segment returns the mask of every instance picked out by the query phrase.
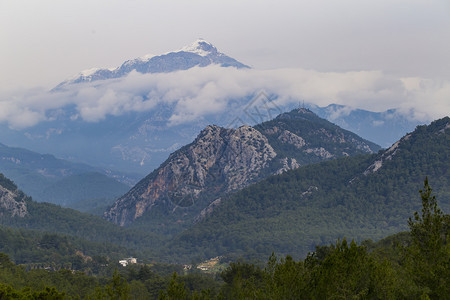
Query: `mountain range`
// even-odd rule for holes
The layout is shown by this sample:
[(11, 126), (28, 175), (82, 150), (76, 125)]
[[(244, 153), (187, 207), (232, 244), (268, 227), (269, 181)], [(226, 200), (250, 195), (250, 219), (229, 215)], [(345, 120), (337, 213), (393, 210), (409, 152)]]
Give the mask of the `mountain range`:
[[(168, 226), (172, 223), (171, 213), (179, 217), (190, 211), (180, 205), (176, 210), (160, 210), (159, 221), (152, 223), (158, 206), (164, 208), (171, 207), (158, 204), (151, 209), (141, 206), (148, 211), (125, 227), (120, 227), (95, 217), (46, 203), (37, 203), (28, 198), (8, 179), (1, 177), (0, 218), (2, 226), (22, 227), (83, 237), (91, 241), (107, 241), (119, 245), (147, 251), (147, 255), (161, 260), (182, 262), (224, 255), (232, 258), (241, 256), (263, 259), (272, 252), (303, 256), (316, 245), (326, 244), (344, 236), (361, 240), (370, 238), (375, 240), (407, 228), (406, 219), (421, 207), (418, 190), (427, 175), (444, 214), (450, 210), (449, 170), (450, 121), (448, 117), (435, 121), (427, 126), (420, 126), (387, 149), (371, 154), (344, 155), (342, 149), (335, 149), (341, 154), (339, 158), (306, 165), (274, 175), (284, 163), (283, 159), (276, 161), (296, 149), (298, 162), (305, 153), (318, 158), (313, 149), (315, 143), (298, 132), (294, 134), (302, 140), (284, 133), (284, 129), (292, 132), (285, 121), (292, 121), (294, 115), (313, 119), (322, 120), (308, 111), (294, 111), (281, 116), (261, 127), (241, 128), (260, 140), (267, 140), (269, 144), (260, 148), (256, 142), (245, 142), (251, 149), (269, 149), (269, 145), (277, 154), (276, 159), (261, 160), (267, 163), (266, 167), (258, 170), (271, 170), (260, 181), (221, 195), (220, 201), (213, 200), (209, 206), (198, 214), (188, 214), (192, 224), (181, 224), (168, 230), (158, 229), (158, 223), (165, 219)], [(186, 155), (215, 144), (212, 138), (201, 140), (201, 134), (195, 142), (175, 152), (165, 165), (180, 165)], [(137, 187), (147, 188), (143, 183), (154, 182), (153, 188), (164, 182), (153, 180), (164, 173), (164, 164), (157, 172), (151, 174), (124, 196), (136, 196)], [(173, 190), (165, 194), (180, 200), (196, 201), (194, 197), (183, 197), (183, 188), (192, 190), (199, 187), (180, 184), (180, 190)], [(203, 133), (217, 131), (229, 137), (242, 132), (210, 126)], [(280, 128), (278, 135), (267, 137), (258, 130), (273, 132), (274, 127)], [(206, 175), (203, 179), (220, 179), (223, 188), (231, 186), (223, 184), (224, 179)], [(299, 124), (312, 121), (299, 118)], [(270, 144), (271, 139), (279, 141), (279, 145)], [(231, 157), (241, 152), (230, 151)], [(329, 136), (326, 131), (318, 139)], [(345, 139), (351, 139), (355, 135), (349, 134)], [(195, 163), (187, 165), (192, 171)], [(214, 166), (208, 173), (215, 173)], [(277, 167), (269, 168), (271, 162)], [(233, 166), (237, 158), (228, 165)], [(207, 187), (214, 192), (213, 185)], [(148, 192), (159, 192), (154, 188)], [(227, 181), (235, 184), (240, 181)]]
[[(140, 99), (153, 107), (126, 111), (114, 111), (95, 121), (86, 120), (80, 117), (80, 108), (72, 103), (57, 109), (51, 109), (46, 112), (46, 120), (28, 128), (12, 129), (5, 124), (0, 124), (0, 142), (13, 147), (19, 147), (42, 153), (50, 153), (60, 158), (75, 162), (80, 162), (100, 168), (107, 173), (122, 172), (139, 174), (143, 176), (158, 167), (167, 158), (169, 154), (195, 139), (199, 132), (208, 125), (213, 124), (228, 128), (234, 128), (244, 125), (252, 126), (271, 119), (280, 113), (301, 107), (296, 104), (282, 105), (277, 103), (278, 95), (256, 91), (244, 97), (229, 97), (226, 107), (205, 117), (195, 118), (187, 123), (177, 124), (172, 120), (177, 108), (176, 103), (192, 96), (180, 93), (175, 89), (169, 92), (178, 100), (162, 101), (154, 87), (144, 88), (136, 88), (126, 80), (136, 74), (174, 74), (197, 68), (215, 67), (217, 72), (230, 68), (249, 69), (246, 65), (222, 53), (210, 43), (204, 40), (197, 40), (192, 44), (181, 49), (160, 55), (149, 55), (126, 61), (119, 67), (108, 69), (97, 68), (84, 71), (62, 82), (49, 93), (48, 97), (63, 102), (64, 98), (77, 97), (82, 101), (97, 90), (106, 92), (97, 96), (106, 102), (111, 98), (120, 97), (107, 87), (113, 83), (120, 83), (124, 88), (130, 101)], [(406, 133), (414, 129), (418, 122), (408, 118), (395, 109), (384, 112), (372, 112), (335, 105), (320, 107), (306, 102), (305, 107), (336, 124), (384, 147), (388, 147)], [(88, 107), (84, 112), (95, 116), (98, 107)], [(208, 84), (214, 85), (214, 79), (211, 79)], [(214, 98), (208, 98), (208, 102), (214, 102)]]
[[(296, 109), (288, 113), (284, 113), (271, 120), (252, 127), (244, 125), (234, 130), (211, 125), (202, 130), (194, 141), (171, 154), (165, 162), (137, 184), (129, 192), (119, 199), (105, 215), (108, 219), (120, 225), (128, 225), (138, 219), (144, 219), (154, 226), (170, 229), (178, 224), (182, 227), (188, 226), (206, 210), (212, 211), (211, 205), (216, 206), (224, 194), (241, 189), (272, 174), (280, 174), (286, 171), (321, 161), (360, 154), (377, 152), (380, 147), (319, 117), (307, 109)], [(140, 221), (141, 226), (149, 226), (146, 222)]]
[[(144, 80), (144, 87), (155, 74), (177, 74), (191, 82), (184, 72), (209, 68), (215, 72), (237, 68), (248, 73), (249, 67), (222, 53), (205, 40), (198, 40), (191, 45), (162, 55), (150, 55), (127, 61), (117, 68), (87, 70), (61, 83), (48, 93), (50, 102), (55, 100), (70, 104), (46, 111), (45, 121), (31, 127), (19, 129), (0, 124), (0, 279), (0, 294), (16, 297), (133, 298), (235, 298), (250, 297), (279, 299), (291, 296), (325, 298), (329, 295), (373, 295), (390, 298), (443, 297), (447, 296), (448, 250), (450, 199), (450, 117), (445, 117), (422, 126), (398, 109), (374, 112), (333, 104), (321, 108), (311, 103), (281, 105), (284, 96), (262, 92), (227, 99), (222, 109), (184, 123), (174, 122), (189, 97), (176, 88), (170, 88), (171, 100), (161, 99), (155, 87), (137, 89), (132, 80)], [(111, 111), (96, 120), (99, 107), (80, 107), (93, 99), (90, 95), (100, 96), (96, 103), (102, 105), (113, 99), (123, 101)], [(189, 104), (208, 111), (215, 100), (213, 94)], [(114, 84), (120, 84), (129, 94), (115, 95)], [(204, 90), (214, 90), (216, 82), (207, 78)], [(200, 274), (199, 270), (219, 273), (224, 283), (209, 274)], [(63, 97), (78, 97), (82, 101), (75, 105)], [(82, 116), (83, 111), (95, 117), (89, 120)], [(270, 257), (264, 270), (259, 266)]]
[(376, 145), (321, 118), (308, 109), (301, 108), (282, 114), (271, 120), (252, 127), (242, 126), (237, 129), (230, 129), (213, 126), (206, 127), (193, 142), (176, 151), (159, 167), (142, 180), (105, 212), (106, 219), (121, 225), (174, 237), (167, 242), (160, 256), (192, 259), (193, 252), (203, 258), (224, 255), (240, 255), (262, 259), (273, 250), (279, 253), (304, 256), (314, 245), (327, 244), (339, 238), (351, 236), (359, 240), (375, 239), (407, 229), (405, 221), (420, 206), (420, 201), (414, 201), (420, 182), (428, 175), (432, 180), (444, 211), (450, 210), (450, 192), (448, 188), (448, 158), (450, 146), (450, 118), (436, 120), (428, 126), (420, 126), (385, 150)]
[(388, 149), (380, 151), (376, 154), (351, 156), (309, 165), (285, 172), (279, 175), (274, 175), (241, 190), (223, 197), (221, 203), (209, 214), (199, 222), (182, 232), (167, 243), (161, 256), (182, 258), (205, 257), (214, 257), (218, 255), (230, 255), (235, 258), (240, 257), (263, 259), (269, 256), (272, 252), (303, 257), (317, 245), (325, 245), (346, 237), (354, 239), (360, 242), (367, 239), (377, 240), (385, 236), (408, 229), (407, 219), (422, 207), (419, 191), (425, 178), (428, 178), (439, 206), (445, 214), (450, 211), (450, 177), (448, 172), (450, 165), (450, 117), (434, 121), (429, 126), (420, 126), (414, 131), (406, 135)]
[[(411, 204), (401, 206), (396, 198), (412, 197), (410, 190), (428, 175), (435, 177), (438, 192), (447, 208), (448, 117), (426, 126), (419, 126), (413, 133), (409, 133), (417, 124), (395, 108), (384, 112), (371, 112), (333, 104), (326, 107), (304, 104), (293, 107), (277, 105), (277, 96), (262, 92), (243, 98), (231, 99), (227, 108), (208, 119), (200, 118), (187, 124), (171, 124), (176, 105), (169, 102), (160, 102), (155, 109), (108, 115), (97, 122), (88, 122), (77, 116), (77, 108), (71, 105), (48, 113), (51, 117), (46, 121), (22, 130), (13, 129), (1, 124), (0, 141), (12, 146), (0, 145), (0, 171), (14, 180), (20, 188), (35, 199), (97, 213), (117, 199), (103, 214), (108, 220), (140, 234), (148, 231), (161, 249), (184, 247), (183, 254), (187, 257), (192, 249), (205, 256), (227, 253), (244, 254), (251, 243), (259, 256), (267, 246), (284, 253), (296, 252), (303, 255), (313, 244), (326, 243), (344, 234), (351, 234), (357, 238), (369, 237), (376, 238), (405, 228), (401, 223), (415, 206)], [(116, 68), (90, 70), (63, 82), (49, 93), (57, 96), (97, 89), (137, 73), (148, 74), (183, 72), (192, 68), (249, 68), (243, 64), (218, 51), (212, 44), (200, 39), (190, 46), (158, 56), (148, 56), (128, 61)], [(40, 220), (28, 217), (31, 207), (43, 214), (69, 215), (68, 211), (49, 204), (37, 204), (16, 188), (3, 191), (3, 216), (8, 212), (9, 218), (5, 223), (49, 229), (58, 217), (47, 220), (45, 227), (39, 224)], [(289, 244), (286, 239), (272, 244), (262, 236), (259, 245), (241, 229), (266, 228), (258, 222), (280, 226), (279, 234), (287, 230), (280, 222), (283, 218), (303, 228), (310, 228), (311, 232), (302, 242)], [(214, 249), (206, 247), (203, 240), (213, 238), (221, 241)], [(221, 231), (231, 228), (242, 233), (238, 236), (228, 235)], [(315, 222), (316, 218), (326, 218), (331, 223)], [(149, 97), (147, 92), (137, 91), (139, 97)], [(373, 136), (387, 151), (371, 141)], [(249, 195), (255, 195), (263, 202), (254, 204), (255, 197)], [(271, 199), (282, 201), (280, 205), (272, 203)], [(13, 202), (17, 197), (29, 200)], [(260, 234), (272, 235), (268, 229)], [(342, 128), (350, 129), (363, 137), (357, 135)], [(58, 233), (74, 234), (69, 230)], [(132, 240), (137, 246), (143, 243)], [(89, 218), (79, 214), (80, 219)]]

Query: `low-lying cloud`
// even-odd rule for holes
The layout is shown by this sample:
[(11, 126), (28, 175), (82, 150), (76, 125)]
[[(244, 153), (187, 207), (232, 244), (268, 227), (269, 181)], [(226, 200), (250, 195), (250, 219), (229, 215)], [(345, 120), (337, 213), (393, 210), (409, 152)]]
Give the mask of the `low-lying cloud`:
[(334, 103), (374, 111), (384, 111), (388, 109), (395, 108), (409, 117), (422, 121), (428, 121), (448, 115), (450, 111), (450, 82), (420, 78), (396, 78), (380, 71), (334, 72), (323, 72), (301, 69), (285, 69), (265, 70), (225, 68), (217, 66), (210, 66), (169, 73), (150, 74), (130, 73), (127, 77), (66, 86), (60, 90), (51, 92), (36, 89), (0, 95), (0, 122), (7, 122), (11, 128), (20, 129), (36, 125), (40, 122), (47, 121), (58, 116), (58, 112), (63, 113), (65, 107), (71, 107), (70, 116), (71, 120), (79, 119), (89, 122), (99, 122), (109, 115), (118, 116), (128, 112), (140, 112), (154, 110), (163, 105), (174, 106), (173, 114), (168, 119), (173, 124), (180, 124), (224, 112), (233, 100), (251, 97), (263, 89), (268, 94), (277, 96), (276, 104), (282, 106), (302, 102), (323, 106)]

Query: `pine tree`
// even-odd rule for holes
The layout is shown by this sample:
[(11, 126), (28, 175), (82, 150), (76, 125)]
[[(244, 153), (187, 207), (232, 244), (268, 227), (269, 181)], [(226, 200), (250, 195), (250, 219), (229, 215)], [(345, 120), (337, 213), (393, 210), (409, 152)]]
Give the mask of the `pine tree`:
[(179, 283), (177, 280), (177, 274), (175, 271), (172, 276), (172, 278), (166, 291), (161, 291), (160, 296), (159, 294), (159, 299), (164, 300), (178, 300), (187, 299), (187, 293), (183, 282)]
[(428, 183), (427, 177), (424, 182), (424, 188), (420, 192), (422, 203), (421, 215), (417, 212), (414, 213), (414, 218), (410, 217), (408, 222), (411, 233), (412, 243), (408, 250), (408, 261), (412, 276), (420, 294), (424, 298), (428, 297), (438, 299), (450, 295), (450, 248), (447, 243), (449, 235), (448, 219), (438, 207), (436, 197), (432, 194), (432, 190)]
[(129, 286), (125, 279), (118, 273), (117, 268), (114, 272), (112, 279), (110, 283), (107, 287), (107, 292), (108, 296), (112, 299), (128, 299), (129, 291)]

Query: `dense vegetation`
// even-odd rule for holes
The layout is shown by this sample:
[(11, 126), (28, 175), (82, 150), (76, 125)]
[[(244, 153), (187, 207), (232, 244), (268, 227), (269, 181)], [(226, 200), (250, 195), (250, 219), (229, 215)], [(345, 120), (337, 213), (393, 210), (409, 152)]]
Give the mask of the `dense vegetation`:
[[(166, 289), (170, 287), (173, 276), (169, 273), (175, 274), (183, 272), (182, 267), (166, 265), (135, 265), (120, 269), (108, 267), (108, 270), (114, 269), (109, 275), (101, 276), (90, 276), (82, 272), (78, 272), (68, 269), (53, 270), (38, 268), (28, 270), (24, 267), (13, 264), (7, 255), (0, 253), (0, 299), (120, 299), (156, 299)], [(192, 272), (188, 274), (174, 277), (189, 293), (208, 289), (211, 295), (216, 294), (221, 282), (215, 280), (213, 276)]]
[(42, 232), (34, 230), (16, 229), (0, 226), (0, 252), (7, 254), (15, 263), (23, 266), (27, 269), (44, 269), (51, 270), (68, 269), (82, 271), (87, 274), (102, 274), (110, 272), (106, 266), (108, 264), (118, 265), (118, 261), (123, 258), (134, 254), (131, 250), (108, 243), (96, 243), (73, 237), (49, 233)]
[[(130, 251), (129, 255), (136, 253), (137, 249), (145, 250), (145, 257), (153, 258), (155, 248), (161, 245), (162, 238), (159, 236), (150, 232), (134, 230), (120, 227), (105, 220), (100, 217), (94, 216), (71, 209), (65, 208), (49, 203), (37, 203), (17, 189), (17, 187), (12, 181), (0, 174), (0, 185), (9, 190), (13, 191), (17, 194), (16, 201), (25, 201), (27, 209), (27, 213), (24, 217), (14, 216), (4, 208), (0, 207), (0, 222), (1, 228), (9, 227), (23, 229), (32, 229), (36, 232), (54, 233), (74, 237), (79, 240), (80, 238), (87, 242), (100, 243), (113, 244)], [(23, 230), (21, 231), (14, 231), (20, 235), (32, 236), (34, 234)], [(15, 235), (13, 233), (5, 235)], [(117, 249), (113, 247), (109, 250)], [(11, 252), (6, 252), (11, 255)]]
[[(47, 203), (37, 203), (27, 198), (28, 215), (23, 218), (16, 217), (12, 217), (4, 215), (0, 220), (1, 224), (5, 226), (20, 228), (30, 228), (41, 231), (73, 236), (85, 239), (89, 241), (100, 243), (110, 243), (130, 249), (149, 249), (148, 252), (152, 252), (154, 248), (161, 244), (161, 237), (150, 232), (141, 231), (120, 227), (101, 218), (77, 211), (72, 209), (62, 208), (56, 205)], [(151, 257), (153, 255), (146, 253)]]
[[(450, 187), (449, 166), (450, 136), (446, 132), (450, 118), (444, 118), (426, 126), (422, 126), (402, 140), (394, 150), (377, 154), (349, 157), (305, 167), (266, 179), (228, 197), (209, 217), (168, 242), (152, 233), (134, 228), (121, 228), (96, 217), (47, 203), (36, 203), (19, 191), (12, 181), (0, 174), (0, 186), (17, 193), (17, 199), (26, 201), (28, 215), (23, 218), (8, 215), (8, 209), (0, 208), (0, 253), (0, 275), (0, 299), (110, 299), (251, 299), (400, 298), (444, 299), (450, 292), (450, 246), (448, 242), (450, 231)], [(201, 274), (194, 266), (203, 259), (225, 254), (230, 266), (218, 276)], [(137, 255), (142, 263), (124, 268), (118, 265), (117, 259)], [(192, 269), (185, 271), (181, 265), (155, 264), (155, 260), (190, 262), (194, 265)], [(425, 179), (424, 188), (420, 191), (422, 206), (417, 200), (416, 188), (427, 175), (433, 182), (434, 194)], [(394, 235), (377, 242), (372, 242), (392, 233), (406, 229), (410, 231)], [(375, 161), (382, 161), (382, 166), (374, 172), (370, 167)], [(269, 262), (261, 264), (269, 256)]]
[[(408, 138), (401, 141), (392, 159), (385, 160), (382, 167), (374, 173), (364, 175), (364, 171), (384, 154), (349, 157), (308, 166), (272, 177), (223, 199), (222, 204), (205, 220), (192, 226), (177, 236), (163, 237), (151, 232), (148, 227), (122, 228), (99, 218), (47, 203), (37, 203), (21, 194), (26, 200), (29, 214), (23, 218), (9, 216), (5, 212), (0, 219), (0, 225), (22, 228), (31, 228), (41, 231), (73, 236), (99, 243), (111, 243), (138, 253), (149, 261), (155, 259), (168, 262), (198, 262), (213, 257), (225, 255), (232, 259), (238, 257), (264, 259), (274, 251), (278, 256), (290, 255), (303, 257), (317, 245), (326, 245), (339, 238), (350, 237), (359, 242), (366, 239), (377, 240), (385, 236), (407, 229), (406, 219), (420, 206), (414, 201), (416, 188), (426, 175), (432, 178), (436, 194), (441, 201), (441, 206), (445, 212), (450, 211), (449, 169), (450, 135), (442, 131), (450, 119), (444, 118), (429, 125), (419, 127)], [(1, 184), (15, 190), (15, 184), (3, 177)]]
[(437, 121), (428, 126), (420, 126), (406, 139), (402, 140), (391, 159), (384, 159), (382, 167), (373, 173), (364, 173), (374, 162), (380, 160), (386, 152), (376, 155), (349, 157), (308, 166), (269, 178), (242, 190), (227, 198), (205, 221), (195, 225), (169, 243), (167, 257), (192, 258), (192, 252), (199, 260), (224, 254), (262, 259), (274, 251), (279, 255), (287, 255), (304, 256), (317, 245), (325, 245), (339, 238), (351, 237), (358, 241), (366, 239), (377, 239), (407, 229), (406, 219), (420, 206), (414, 200), (416, 188), (426, 175), (432, 178), (437, 196), (441, 199), (441, 205), (444, 211), (450, 211), (450, 185), (448, 171), (450, 167), (450, 135), (441, 131), (450, 120), (448, 117)]
[(295, 261), (290, 255), (278, 260), (273, 253), (264, 267), (243, 261), (233, 262), (216, 278), (193, 271), (189, 274), (168, 276), (169, 267), (164, 267), (165, 273), (157, 273), (153, 265), (132, 266), (105, 277), (94, 277), (64, 269), (54, 272), (43, 270), (35, 270), (27, 271), (22, 267), (14, 265), (5, 254), (0, 254), (0, 298), (5, 299), (61, 299), (80, 298), (103, 299), (107, 298), (122, 299), (315, 299), (351, 298), (360, 299), (396, 299), (400, 298), (417, 299), (445, 299), (450, 293), (450, 215), (446, 215), (437, 207), (437, 202), (426, 179), (421, 195), (422, 209), (409, 219), (410, 232), (390, 237), (375, 244), (369, 240), (360, 245), (353, 241), (339, 240), (329, 246), (319, 246), (303, 260)]
[(421, 189), (422, 210), (409, 219), (410, 236), (403, 234), (371, 246), (372, 250), (353, 241), (349, 243), (345, 239), (329, 246), (319, 246), (302, 261), (295, 262), (289, 255), (284, 259), (278, 260), (272, 255), (264, 269), (245, 263), (232, 263), (222, 276), (225, 282), (223, 291), (227, 298), (278, 299), (385, 299), (446, 299), (450, 293), (450, 246), (448, 242), (450, 237), (450, 215), (446, 215), (438, 208), (435, 196), (431, 196), (431, 190), (426, 179), (423, 191)]

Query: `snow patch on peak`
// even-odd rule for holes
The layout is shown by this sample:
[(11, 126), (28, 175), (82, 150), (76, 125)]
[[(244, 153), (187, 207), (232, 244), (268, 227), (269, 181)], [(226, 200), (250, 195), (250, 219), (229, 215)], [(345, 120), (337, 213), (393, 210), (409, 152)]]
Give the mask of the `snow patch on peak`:
[(80, 75), (85, 76), (89, 76), (93, 74), (100, 69), (98, 68), (89, 68), (91, 69), (84, 70), (80, 72)]
[(89, 68), (91, 69), (87, 69), (82, 71), (78, 74), (73, 77), (81, 77), (79, 76), (87, 77), (92, 75), (99, 70), (101, 69), (99, 68)]
[[(128, 60), (122, 64), (124, 65), (122, 66), (130, 66), (134, 65), (138, 63), (145, 63), (149, 61), (149, 60), (158, 55), (150, 54), (146, 54), (146, 55), (139, 57), (135, 59)], [(113, 69), (112, 71), (114, 71)]]
[(184, 47), (174, 52), (189, 52), (197, 54), (201, 56), (207, 56), (212, 53), (216, 53), (218, 49), (209, 42), (205, 40), (200, 38), (201, 39), (198, 39), (190, 45)]
[(72, 76), (73, 77), (68, 78), (67, 81), (73, 81), (77, 79), (81, 78), (85, 79), (88, 78), (97, 72), (101, 68), (91, 68), (82, 71), (77, 74)]
[(140, 57), (137, 59), (143, 62), (147, 62), (148, 61), (152, 58), (158, 55), (151, 54), (147, 54), (145, 55)]

